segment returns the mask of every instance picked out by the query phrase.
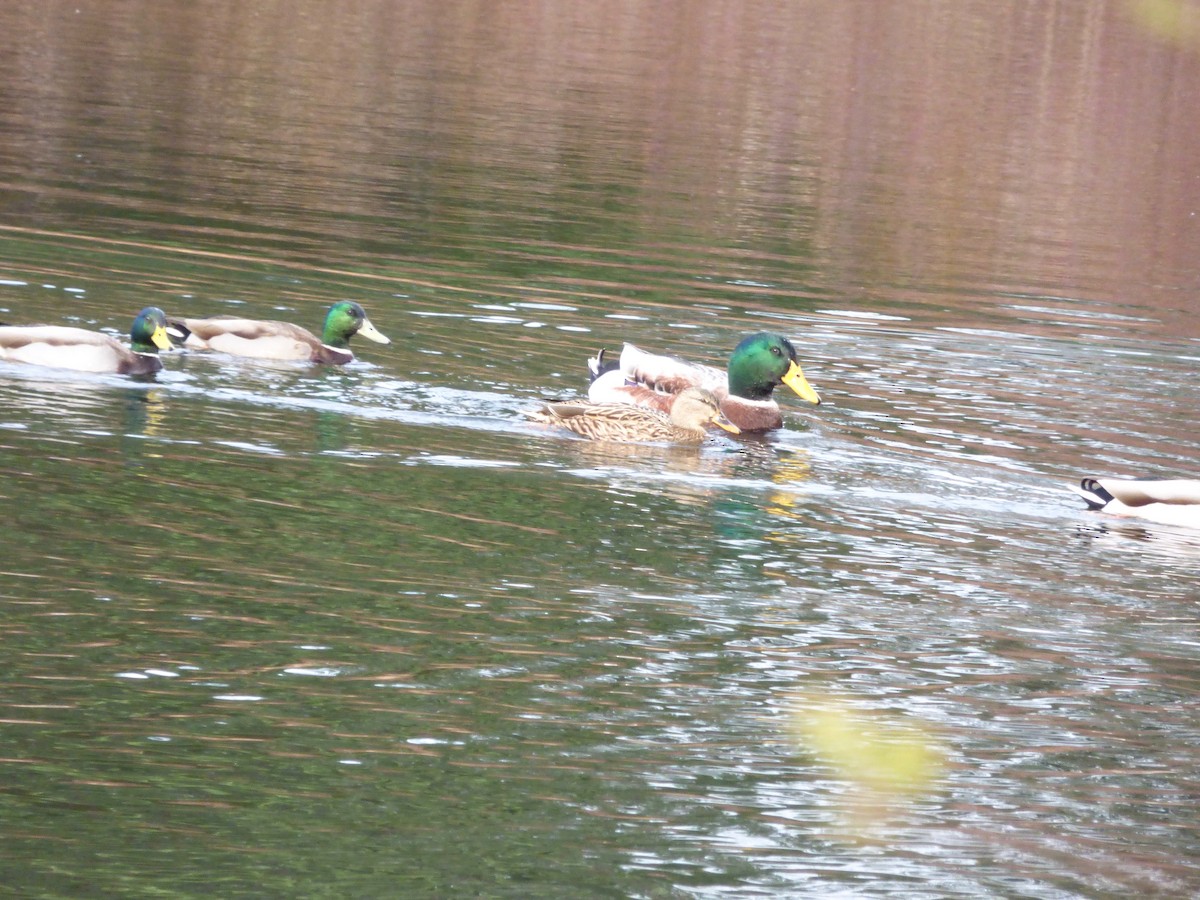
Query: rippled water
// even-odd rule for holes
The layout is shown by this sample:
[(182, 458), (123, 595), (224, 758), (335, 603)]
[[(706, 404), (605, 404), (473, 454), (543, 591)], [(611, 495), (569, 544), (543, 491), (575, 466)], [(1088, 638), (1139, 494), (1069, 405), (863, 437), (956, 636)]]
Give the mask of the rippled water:
[[(1197, 584), (1200, 536), (1169, 526), (1102, 520), (1064, 489), (1083, 474), (1196, 475), (1198, 160), (1188, 132), (1200, 55), (1139, 26), (1136, 4), (919, 3), (902, 13), (877, 4), (626, 4), (589, 12), (566, 5), (367, 4), (350, 13), (216, 4), (10, 4), (0, 14), (12, 55), (0, 64), (0, 318), (123, 330), (138, 307), (286, 318), (315, 328), (332, 300), (355, 297), (393, 345), (355, 344), (360, 360), (340, 370), (175, 353), (152, 382), (0, 364), (0, 495), (8, 508), (0, 576), (4, 621), (3, 875), (21, 896), (1073, 896), (1186, 895), (1200, 886)], [(768, 328), (793, 336), (822, 407), (784, 399), (786, 428), (763, 438), (714, 438), (701, 448), (607, 447), (542, 432), (523, 417), (541, 398), (582, 392), (586, 356), (625, 340), (718, 363), (743, 333)], [(868, 789), (905, 768), (911, 741), (940, 763), (899, 793)]]

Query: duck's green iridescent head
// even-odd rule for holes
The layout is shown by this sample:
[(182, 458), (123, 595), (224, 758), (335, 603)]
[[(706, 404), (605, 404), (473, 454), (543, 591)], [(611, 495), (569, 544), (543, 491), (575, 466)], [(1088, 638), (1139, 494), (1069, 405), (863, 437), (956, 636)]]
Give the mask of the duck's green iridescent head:
[(322, 342), (331, 347), (342, 349), (348, 348), (350, 338), (357, 334), (378, 343), (387, 344), (391, 341), (374, 327), (359, 304), (351, 301), (340, 301), (330, 308), (325, 321)]
[(733, 349), (728, 366), (728, 387), (731, 395), (753, 400), (765, 400), (770, 398), (777, 384), (785, 384), (801, 397), (814, 404), (820, 404), (820, 397), (807, 382), (797, 361), (795, 349), (788, 339), (773, 333), (758, 333), (747, 336)]
[(157, 353), (159, 349), (167, 350), (171, 348), (167, 333), (167, 320), (164, 312), (156, 307), (147, 307), (140, 311), (133, 323), (130, 331), (131, 349), (140, 353)]

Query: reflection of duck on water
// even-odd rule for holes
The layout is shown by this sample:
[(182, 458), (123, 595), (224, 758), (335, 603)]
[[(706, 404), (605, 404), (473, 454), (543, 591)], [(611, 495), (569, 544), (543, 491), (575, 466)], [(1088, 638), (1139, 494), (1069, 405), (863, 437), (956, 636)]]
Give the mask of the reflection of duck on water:
[(1184, 479), (1160, 480), (1138, 480), (1088, 477), (1082, 480), (1079, 487), (1071, 486), (1071, 490), (1083, 498), (1090, 509), (1121, 517), (1141, 518), (1162, 523), (1200, 528), (1200, 480)]
[(160, 435), (166, 418), (165, 393), (157, 389), (144, 392), (129, 393), (125, 403), (125, 424), (123, 434), (127, 436), (143, 437)]
[[(766, 445), (747, 456), (747, 445), (741, 445), (742, 452), (730, 458), (725, 476), (743, 481), (754, 489), (724, 491), (715, 507), (719, 514), (713, 530), (723, 538), (735, 541), (767, 541), (786, 545), (802, 538), (805, 533), (804, 523), (812, 518), (812, 508), (807, 504), (805, 484), (812, 476), (808, 452), (799, 448), (781, 452)], [(750, 554), (740, 564), (761, 572), (763, 561), (759, 554)], [(761, 489), (765, 479), (771, 487), (764, 493)], [(777, 575), (779, 571), (774, 570), (766, 574)]]
[(125, 465), (135, 468), (140, 467), (146, 458), (162, 457), (163, 453), (161, 446), (157, 441), (146, 441), (146, 437), (156, 437), (162, 434), (167, 412), (166, 394), (158, 389), (144, 391), (128, 392), (123, 401), (123, 425), (118, 433), (122, 459)]
[(776, 488), (769, 493), (768, 512), (775, 516), (791, 518), (801, 518), (800, 513), (797, 508), (798, 501), (804, 494), (797, 488), (812, 476), (811, 465), (807, 451), (797, 450), (780, 457), (770, 477)]

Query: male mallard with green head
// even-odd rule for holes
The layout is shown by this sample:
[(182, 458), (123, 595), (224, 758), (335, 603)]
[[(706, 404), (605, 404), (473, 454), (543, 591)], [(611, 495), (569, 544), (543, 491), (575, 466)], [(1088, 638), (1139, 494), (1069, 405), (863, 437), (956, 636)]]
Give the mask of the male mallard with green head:
[(318, 363), (342, 365), (355, 359), (348, 342), (352, 336), (359, 335), (381, 344), (387, 344), (391, 341), (374, 327), (359, 304), (342, 300), (331, 307), (326, 316), (322, 337), (318, 338), (308, 330), (288, 322), (246, 319), (232, 316), (221, 316), (199, 319), (171, 318), (172, 338), (178, 345), (190, 349), (208, 349), (238, 356), (275, 360), (308, 360)]
[(622, 403), (669, 411), (679, 393), (690, 386), (710, 390), (719, 400), (722, 412), (744, 432), (764, 431), (782, 427), (782, 414), (772, 395), (776, 385), (785, 384), (809, 403), (820, 404), (820, 397), (808, 383), (797, 361), (795, 348), (787, 338), (771, 333), (756, 333), (743, 338), (733, 351), (725, 372), (713, 366), (691, 363), (672, 357), (648, 353), (631, 344), (625, 343), (618, 363), (605, 362), (603, 349), (588, 363), (591, 379), (588, 395), (593, 402)]
[(128, 348), (107, 334), (69, 326), (0, 326), (0, 360), (89, 372), (133, 375), (152, 374), (162, 369), (162, 363), (158, 355), (158, 349), (170, 349), (165, 313), (156, 307), (147, 307), (139, 312), (130, 330), (131, 344)]
[(705, 439), (707, 425), (715, 425), (732, 433), (738, 433), (740, 429), (725, 417), (713, 393), (697, 388), (689, 388), (681, 392), (668, 413), (625, 403), (552, 402), (530, 415), (534, 421), (566, 429), (587, 438), (595, 440), (625, 442), (665, 442), (698, 443)]

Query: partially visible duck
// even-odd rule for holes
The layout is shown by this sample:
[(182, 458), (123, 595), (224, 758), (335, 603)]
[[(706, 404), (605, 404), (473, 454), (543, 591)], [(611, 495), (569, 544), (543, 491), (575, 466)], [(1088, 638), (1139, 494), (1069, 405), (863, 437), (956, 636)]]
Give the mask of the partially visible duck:
[(1081, 480), (1080, 487), (1070, 486), (1071, 490), (1083, 498), (1089, 508), (1117, 516), (1142, 518), (1162, 523), (1200, 528), (1200, 480), (1186, 479), (1158, 480), (1138, 480), (1088, 477)]
[(723, 415), (713, 393), (696, 388), (689, 388), (680, 393), (669, 413), (624, 403), (552, 402), (530, 415), (532, 419), (541, 423), (566, 429), (592, 440), (627, 442), (669, 442), (700, 443), (706, 436), (706, 426), (712, 424), (735, 434), (740, 430)]
[(0, 326), (0, 360), (97, 373), (136, 375), (152, 374), (163, 368), (157, 351), (171, 347), (167, 334), (167, 322), (163, 311), (155, 307), (147, 307), (140, 311), (134, 320), (130, 332), (131, 344), (128, 348), (107, 334), (75, 327), (46, 325), (30, 326)]
[(820, 397), (807, 381), (797, 361), (795, 348), (787, 338), (773, 333), (756, 333), (743, 338), (733, 350), (726, 371), (707, 365), (692, 363), (673, 357), (648, 353), (629, 343), (625, 344), (618, 362), (606, 361), (602, 350), (588, 362), (590, 375), (589, 399), (595, 402), (624, 403), (669, 411), (677, 395), (687, 387), (698, 387), (711, 391), (717, 398), (727, 418), (745, 432), (764, 431), (782, 427), (782, 415), (778, 404), (772, 397), (776, 385), (785, 384), (800, 397), (813, 404), (820, 404)]
[(391, 341), (374, 327), (359, 304), (349, 301), (341, 301), (332, 305), (326, 316), (322, 337), (318, 338), (308, 330), (288, 322), (250, 319), (228, 316), (197, 319), (171, 317), (171, 338), (177, 345), (191, 349), (209, 349), (238, 356), (275, 360), (310, 360), (317, 363), (343, 365), (355, 359), (348, 342), (352, 336), (359, 335), (381, 344), (387, 344)]

